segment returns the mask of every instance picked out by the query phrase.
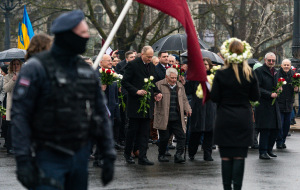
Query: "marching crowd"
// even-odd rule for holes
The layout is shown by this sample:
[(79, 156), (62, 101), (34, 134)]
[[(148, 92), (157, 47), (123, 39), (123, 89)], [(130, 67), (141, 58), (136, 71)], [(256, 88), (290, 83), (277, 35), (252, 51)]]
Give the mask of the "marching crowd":
[[(158, 144), (158, 162), (169, 162), (169, 149), (174, 148), (173, 141), (177, 141), (174, 163), (186, 163), (184, 155), (186, 150), (190, 161), (194, 160), (200, 143), (202, 145), (204, 161), (213, 161), (212, 150), (214, 146), (218, 145), (222, 162), (222, 176), (224, 189), (241, 189), (243, 178), (245, 158), (247, 157), (248, 147), (254, 147), (259, 133), (259, 159), (268, 159), (278, 156), (272, 152), (275, 142), (278, 149), (286, 148), (286, 138), (289, 131), (295, 94), (300, 89), (292, 84), (292, 79), (295, 74), (288, 59), (283, 60), (280, 69), (275, 70), (276, 57), (275, 53), (266, 53), (264, 60), (264, 64), (254, 70), (247, 64), (248, 54), (240, 61), (224, 54), (225, 63), (222, 69), (217, 70), (209, 87), (211, 97), (204, 102), (202, 98), (197, 96), (196, 92), (200, 83), (196, 81), (187, 81), (186, 76), (188, 65), (166, 51), (160, 51), (157, 58), (151, 46), (144, 46), (139, 54), (136, 50), (125, 51), (125, 59), (121, 61), (117, 50), (111, 55), (103, 55), (95, 74), (91, 71), (92, 59), (75, 55), (83, 54), (88, 37), (87, 28), (81, 12), (74, 11), (56, 19), (51, 29), (55, 36), (53, 42), (51, 37), (44, 34), (34, 35), (28, 48), (25, 65), (20, 59), (15, 59), (1, 66), (1, 102), (6, 111), (2, 118), (2, 134), (5, 139), (7, 153), (16, 155), (18, 180), (27, 188), (40, 186), (27, 176), (32, 172), (32, 159), (29, 147), (35, 146), (37, 152), (36, 161), (41, 169), (51, 175), (50, 162), (44, 161), (49, 158), (58, 156), (60, 161), (71, 161), (65, 155), (78, 158), (76, 160), (84, 159), (83, 154), (94, 158), (94, 166), (99, 166), (103, 168), (102, 180), (105, 185), (112, 179), (114, 162), (116, 154), (114, 148), (122, 152), (127, 164), (135, 164), (135, 156), (141, 166), (155, 164), (146, 157), (149, 143)], [(80, 184), (85, 187), (86, 164), (79, 168), (65, 169), (50, 176), (71, 189)], [(110, 69), (122, 76), (119, 85), (116, 80), (110, 84), (99, 83), (104, 74), (97, 72), (102, 69)], [(231, 39), (226, 47), (232, 54), (241, 55), (246, 51), (247, 44), (237, 39)], [(62, 181), (61, 176), (74, 171), (83, 172), (79, 176), (72, 178), (80, 181), (68, 184), (68, 179)], [(214, 63), (208, 58), (202, 58), (208, 75), (212, 74)], [(284, 78), (287, 84), (278, 87), (277, 82), (279, 78)], [(87, 141), (91, 141), (89, 130), (93, 131), (92, 147)], [(250, 101), (259, 101), (259, 106), (251, 106)], [(141, 101), (145, 99), (145, 108), (141, 109)], [(57, 168), (63, 163), (56, 161)], [(96, 123), (91, 127), (85, 123)], [(125, 108), (118, 105), (125, 102)], [(62, 154), (52, 154), (53, 150)], [(145, 84), (149, 84), (149, 88), (145, 88)]]

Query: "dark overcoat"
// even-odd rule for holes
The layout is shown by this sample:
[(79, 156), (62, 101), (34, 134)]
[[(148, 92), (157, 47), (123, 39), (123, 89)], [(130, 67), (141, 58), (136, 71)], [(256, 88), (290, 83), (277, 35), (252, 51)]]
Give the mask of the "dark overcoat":
[(154, 93), (160, 93), (156, 86), (150, 89), (151, 96), (150, 101), (149, 103), (150, 107), (148, 110), (148, 112), (145, 117), (144, 117), (142, 112), (138, 113), (137, 111), (139, 110), (140, 106), (140, 99), (143, 97), (136, 94), (137, 91), (143, 89), (144, 84), (144, 78), (148, 78), (155, 75), (155, 67), (153, 63), (149, 63), (149, 72), (148, 70), (140, 57), (135, 59), (127, 64), (123, 78), (121, 82), (122, 86), (128, 91), (127, 110), (127, 114), (129, 118), (153, 118), (154, 102)]
[(225, 69), (217, 71), (214, 79), (212, 87), (211, 96), (212, 101), (217, 102), (217, 114), (215, 127), (214, 132), (214, 140), (215, 144), (225, 147), (246, 147), (251, 145), (253, 140), (253, 124), (252, 109), (249, 101), (257, 101), (260, 95), (258, 87), (258, 83), (256, 78), (254, 74), (249, 83), (243, 75), (242, 67), (239, 67), (239, 76), (241, 80), (241, 85), (237, 80), (233, 69), (230, 67)]
[(255, 108), (255, 118), (256, 128), (259, 129), (277, 129), (281, 128), (281, 123), (280, 112), (277, 98), (274, 105), (272, 105), (272, 100), (271, 95), (277, 85), (278, 77), (276, 71), (273, 77), (272, 75), (269, 68), (265, 63), (264, 65), (256, 69), (255, 71), (258, 81), (259, 85), (259, 89), (261, 94), (259, 101), (260, 105)]
[(278, 99), (278, 101), (280, 112), (285, 112), (287, 113), (292, 112), (294, 100), (294, 86), (290, 83), (292, 83), (292, 78), (295, 72), (294, 71), (290, 69), (287, 73), (282, 70), (284, 69), (280, 68), (279, 72), (276, 74), (278, 75), (277, 78), (279, 78), (281, 77), (285, 79), (287, 83), (287, 84), (282, 87), (283, 88), (282, 92), (277, 99)]
[(202, 103), (203, 99), (198, 98), (196, 95), (196, 91), (199, 84), (199, 82), (192, 81), (188, 81), (185, 86), (186, 86), (186, 89), (187, 95), (192, 95), (191, 106), (192, 110), (191, 123), (191, 132), (208, 132), (213, 131), (213, 128), (215, 124), (216, 114), (216, 104), (209, 100), (204, 104)]
[[(155, 67), (155, 82), (157, 82), (164, 79), (166, 74), (166, 68), (160, 63), (158, 63)], [(170, 66), (168, 63), (167, 65), (170, 67)]]

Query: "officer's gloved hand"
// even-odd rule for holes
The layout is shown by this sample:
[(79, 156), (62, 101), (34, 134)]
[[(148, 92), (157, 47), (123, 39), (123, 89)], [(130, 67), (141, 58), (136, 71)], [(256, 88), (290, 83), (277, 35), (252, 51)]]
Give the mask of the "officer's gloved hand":
[(17, 158), (16, 156), (17, 168), (17, 172), (16, 170), (17, 178), (20, 181), (22, 185), (29, 189), (33, 189), (37, 186), (39, 181), (40, 171), (35, 163), (32, 158), (33, 157), (27, 156), (18, 156)]
[(103, 159), (102, 175), (101, 177), (103, 185), (105, 186), (111, 181), (112, 181), (114, 174), (114, 159), (106, 158)]

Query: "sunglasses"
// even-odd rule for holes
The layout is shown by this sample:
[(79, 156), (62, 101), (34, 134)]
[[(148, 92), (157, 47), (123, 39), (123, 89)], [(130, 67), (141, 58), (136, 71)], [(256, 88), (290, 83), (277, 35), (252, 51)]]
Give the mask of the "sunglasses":
[(272, 59), (269, 59), (266, 61), (270, 62), (274, 62), (274, 64), (276, 60)]

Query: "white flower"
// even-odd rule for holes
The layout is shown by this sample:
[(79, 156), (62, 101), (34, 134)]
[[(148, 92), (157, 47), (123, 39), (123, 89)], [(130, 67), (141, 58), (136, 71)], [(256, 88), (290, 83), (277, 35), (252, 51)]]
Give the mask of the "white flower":
[(150, 76), (150, 81), (154, 80), (154, 77), (152, 76)]
[(102, 73), (102, 68), (101, 69), (100, 67), (99, 72)]
[(203, 98), (203, 92), (201, 84), (199, 84), (197, 88), (196, 95), (198, 98)]
[(237, 58), (237, 54), (235, 53), (233, 53), (232, 56), (232, 58)]
[(123, 79), (123, 75), (119, 74), (118, 77), (119, 79)]
[(286, 85), (288, 83), (285, 81), (283, 81), (283, 85)]
[(148, 78), (144, 78), (144, 82), (147, 83), (148, 82)]
[(117, 73), (113, 73), (113, 77), (116, 78), (118, 78), (118, 74)]

